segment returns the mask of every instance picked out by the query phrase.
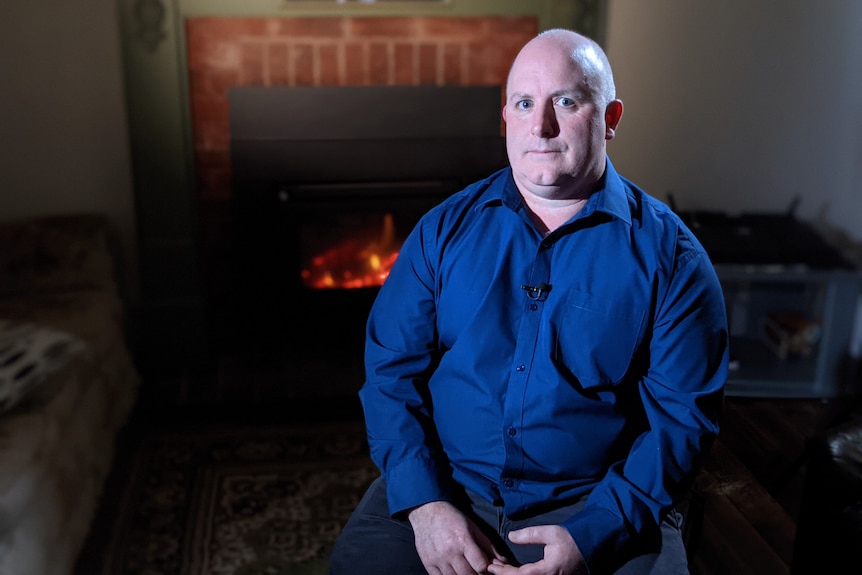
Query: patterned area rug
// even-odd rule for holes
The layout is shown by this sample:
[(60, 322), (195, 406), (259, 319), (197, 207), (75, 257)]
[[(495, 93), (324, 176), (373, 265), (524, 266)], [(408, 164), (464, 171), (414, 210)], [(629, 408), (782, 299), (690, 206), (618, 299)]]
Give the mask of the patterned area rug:
[(233, 431), (146, 434), (142, 439), (118, 515), (103, 575), (320, 575), (327, 573), (329, 552), (339, 532), (369, 484), (380, 474), (369, 460), (362, 422), (341, 422), (302, 427), (241, 428)]

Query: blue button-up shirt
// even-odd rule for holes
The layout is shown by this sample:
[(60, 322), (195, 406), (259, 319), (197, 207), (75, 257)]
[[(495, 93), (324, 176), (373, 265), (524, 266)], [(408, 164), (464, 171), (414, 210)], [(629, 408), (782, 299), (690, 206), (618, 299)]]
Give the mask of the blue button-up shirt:
[(361, 392), (372, 456), (385, 477), (391, 513), (395, 514), (430, 501), (453, 498), (452, 480), (496, 503), (512, 518), (589, 495), (585, 509), (564, 522), (589, 565), (619, 564), (636, 535), (653, 529), (691, 483), (700, 455), (717, 434), (727, 367), (727, 336), (725, 306), (717, 276), (701, 245), (671, 210), (616, 173), (609, 159), (601, 187), (574, 218), (544, 238), (531, 222), (508, 167), (466, 188), (427, 213), (409, 235), (373, 306), (367, 325), (366, 380)]

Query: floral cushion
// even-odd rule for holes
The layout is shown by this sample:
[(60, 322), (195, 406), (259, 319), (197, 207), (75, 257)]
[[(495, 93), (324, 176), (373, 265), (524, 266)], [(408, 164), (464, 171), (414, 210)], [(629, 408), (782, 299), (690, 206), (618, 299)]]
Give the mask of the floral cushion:
[(68, 362), (87, 348), (84, 342), (72, 334), (54, 329), (27, 323), (16, 323), (0, 319), (0, 413), (6, 413), (17, 408), (37, 404), (50, 398), (57, 390), (50, 376), (64, 367)]

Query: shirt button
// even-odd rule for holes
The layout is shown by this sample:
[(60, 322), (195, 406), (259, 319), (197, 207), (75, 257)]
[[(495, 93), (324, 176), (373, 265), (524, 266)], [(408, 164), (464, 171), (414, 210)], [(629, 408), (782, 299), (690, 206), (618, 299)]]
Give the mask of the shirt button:
[(513, 487), (514, 483), (515, 482), (511, 479), (506, 479), (502, 482), (504, 486), (509, 488)]
[(517, 434), (517, 430), (513, 427), (510, 427), (507, 431), (509, 436), (514, 436)]
[(525, 371), (525, 367), (526, 368), (524, 364), (521, 364), (517, 366), (516, 369), (518, 372), (522, 372)]
[(534, 303), (533, 302), (530, 306), (530, 310), (532, 311), (536, 311), (538, 309), (538, 305)]

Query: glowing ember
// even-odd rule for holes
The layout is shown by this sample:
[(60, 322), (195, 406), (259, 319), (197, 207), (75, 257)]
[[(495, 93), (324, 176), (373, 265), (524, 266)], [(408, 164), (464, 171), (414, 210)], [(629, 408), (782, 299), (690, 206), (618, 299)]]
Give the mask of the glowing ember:
[(382, 228), (378, 238), (370, 240), (359, 238), (348, 238), (337, 245), (311, 257), (310, 265), (301, 271), (301, 276), (305, 285), (315, 289), (347, 289), (373, 287), (382, 285), (398, 255), (400, 244), (396, 238), (393, 218), (392, 214), (385, 214)]

